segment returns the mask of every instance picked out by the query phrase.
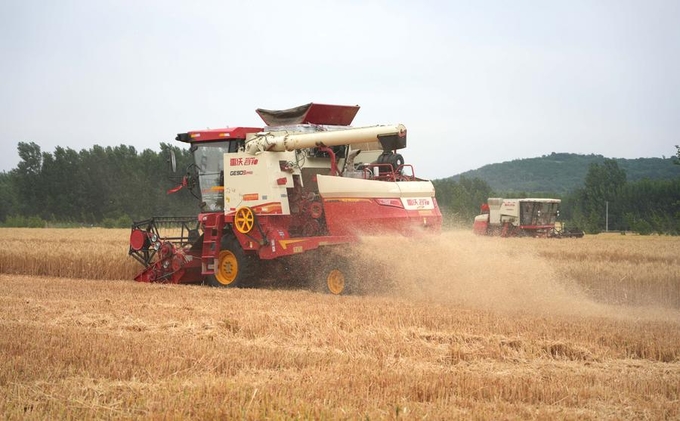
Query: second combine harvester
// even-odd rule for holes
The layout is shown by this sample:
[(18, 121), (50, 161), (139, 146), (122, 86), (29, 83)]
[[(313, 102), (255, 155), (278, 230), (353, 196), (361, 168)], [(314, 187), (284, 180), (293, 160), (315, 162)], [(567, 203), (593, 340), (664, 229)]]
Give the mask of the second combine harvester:
[[(441, 232), (442, 216), (436, 202), (433, 183), (416, 177), (413, 167), (405, 162), (399, 151), (406, 147), (406, 129), (402, 124), (359, 127), (350, 127), (359, 107), (312, 103), (287, 110), (256, 110), (265, 123), (265, 127), (236, 127), (179, 133), (176, 140), (189, 143), (194, 160), (183, 181), (184, 186), (198, 191), (201, 211), (196, 218), (158, 217), (134, 223), (130, 239), (129, 253), (146, 267), (135, 278), (139, 282), (204, 283), (220, 287), (246, 285), (266, 274), (275, 277), (287, 272), (298, 280), (320, 285), (333, 294), (349, 293), (362, 280), (359, 272), (351, 269), (351, 263), (333, 250), (359, 241), (362, 235), (400, 234), (410, 236)], [(164, 234), (162, 229), (171, 225), (181, 228), (175, 234)], [(385, 245), (386, 251), (396, 246), (388, 241)]]

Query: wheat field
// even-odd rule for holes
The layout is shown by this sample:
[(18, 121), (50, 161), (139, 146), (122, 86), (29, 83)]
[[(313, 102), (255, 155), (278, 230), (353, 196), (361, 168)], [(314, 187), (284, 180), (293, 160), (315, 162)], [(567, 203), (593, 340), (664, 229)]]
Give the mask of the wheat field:
[(215, 289), (202, 286), (140, 284), (130, 280), (141, 266), (127, 257), (127, 230), (92, 230), (0, 229), (0, 413), (6, 419), (551, 419), (680, 419), (680, 240), (675, 238), (604, 235), (564, 240), (478, 238), (466, 231), (445, 232), (437, 239), (366, 238), (354, 254), (365, 287), (364, 295), (336, 297), (270, 284), (258, 289)]

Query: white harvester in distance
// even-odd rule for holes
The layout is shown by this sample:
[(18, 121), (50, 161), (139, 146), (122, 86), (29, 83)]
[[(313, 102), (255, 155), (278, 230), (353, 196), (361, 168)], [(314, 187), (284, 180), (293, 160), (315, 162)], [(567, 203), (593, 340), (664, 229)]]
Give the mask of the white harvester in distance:
[(525, 236), (530, 237), (583, 237), (584, 233), (579, 229), (566, 230), (561, 223), (557, 221), (559, 214), (560, 199), (544, 198), (527, 198), (517, 199), (489, 198), (487, 202), (481, 206), (481, 214), (475, 217), (473, 228), (474, 233), (481, 235), (509, 237)]

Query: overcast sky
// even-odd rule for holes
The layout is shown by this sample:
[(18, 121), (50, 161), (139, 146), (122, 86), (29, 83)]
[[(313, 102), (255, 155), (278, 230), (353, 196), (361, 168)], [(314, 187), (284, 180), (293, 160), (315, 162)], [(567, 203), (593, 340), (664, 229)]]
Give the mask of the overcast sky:
[(416, 175), (439, 179), (488, 164), (558, 152), (567, 152), (629, 158), (671, 156), (680, 142), (680, 1), (645, 0), (493, 1), (194, 1), (0, 0), (0, 53), (0, 127), (3, 136), (0, 171), (10, 170), (18, 165), (17, 142), (37, 142), (46, 153), (61, 145), (77, 150), (124, 144), (157, 151), (159, 142), (174, 142), (175, 133), (204, 128), (262, 125), (255, 108), (283, 109), (311, 102), (361, 105), (353, 125), (405, 123), (409, 131), (408, 146), (401, 154), (416, 167)]

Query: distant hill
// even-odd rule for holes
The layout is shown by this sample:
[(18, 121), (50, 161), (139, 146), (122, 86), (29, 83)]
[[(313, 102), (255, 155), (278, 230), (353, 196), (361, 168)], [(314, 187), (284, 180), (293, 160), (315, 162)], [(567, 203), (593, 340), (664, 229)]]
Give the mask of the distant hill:
[[(522, 159), (488, 165), (450, 177), (448, 178), (457, 180), (462, 176), (466, 178), (479, 178), (487, 182), (495, 192), (540, 192), (564, 194), (583, 186), (584, 180), (591, 163), (601, 163), (606, 158), (601, 155), (585, 155), (565, 153), (553, 153), (541, 157)], [(680, 166), (673, 164), (673, 158), (642, 158), (632, 159), (614, 158), (620, 167), (626, 171), (628, 181), (637, 181), (644, 178), (655, 179), (672, 179), (680, 176)]]

